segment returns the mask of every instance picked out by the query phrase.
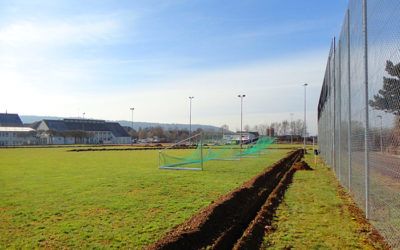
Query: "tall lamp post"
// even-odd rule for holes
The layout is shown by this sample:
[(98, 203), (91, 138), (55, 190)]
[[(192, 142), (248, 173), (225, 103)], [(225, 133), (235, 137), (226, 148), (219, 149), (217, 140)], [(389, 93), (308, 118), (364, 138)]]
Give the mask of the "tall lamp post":
[(307, 129), (306, 118), (306, 87), (309, 85), (306, 83), (303, 84), (304, 88), (304, 136), (303, 134), (304, 140), (304, 153), (306, 153), (306, 133)]
[(242, 131), (243, 115), (242, 109), (243, 105), (243, 98), (247, 95), (238, 95), (239, 98), (241, 98), (241, 120), (240, 135), (240, 149), (242, 149)]
[(82, 116), (84, 120), (85, 113), (82, 113)]
[[(133, 114), (134, 108), (132, 108), (134, 107), (130, 108), (131, 112), (131, 125), (133, 131)], [(133, 144), (133, 141), (131, 137), (131, 144)]]
[(380, 118), (380, 148), (382, 154), (383, 152), (383, 145), (382, 130), (382, 117), (383, 116), (379, 115), (376, 117)]
[[(189, 96), (190, 102), (190, 118), (189, 133), (189, 137), (191, 137), (191, 118), (192, 104), (192, 100), (194, 97), (193, 96)], [(189, 140), (189, 145), (190, 143), (190, 138)]]

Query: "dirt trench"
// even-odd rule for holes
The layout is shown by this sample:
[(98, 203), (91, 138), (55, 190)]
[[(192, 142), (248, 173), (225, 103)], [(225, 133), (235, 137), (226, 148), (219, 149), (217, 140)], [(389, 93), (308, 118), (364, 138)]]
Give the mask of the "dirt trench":
[(146, 247), (145, 249), (203, 249), (207, 248), (216, 249), (255, 249), (259, 247), (262, 241), (266, 226), (272, 221), (272, 217), (276, 208), (279, 204), (288, 185), (291, 181), (294, 172), (298, 169), (304, 168), (295, 162), (299, 162), (303, 155), (303, 150), (300, 149), (289, 153), (283, 158), (234, 190), (215, 201), (181, 224), (176, 227), (155, 243)]

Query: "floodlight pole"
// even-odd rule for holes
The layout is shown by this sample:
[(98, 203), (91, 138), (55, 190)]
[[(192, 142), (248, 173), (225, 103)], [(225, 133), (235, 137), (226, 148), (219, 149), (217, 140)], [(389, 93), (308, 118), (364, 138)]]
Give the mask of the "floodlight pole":
[(307, 132), (306, 123), (306, 87), (309, 85), (306, 83), (303, 84), (304, 88), (304, 153), (306, 153), (306, 130)]
[(83, 120), (84, 119), (86, 118), (84, 118), (85, 114), (85, 113), (82, 113)]
[[(242, 132), (243, 116), (243, 108), (242, 110), (243, 104), (243, 98), (247, 95), (238, 95), (239, 98), (241, 98), (241, 120), (240, 135), (240, 150), (242, 150)], [(241, 155), (241, 152), (240, 153)]]
[[(193, 96), (189, 96), (190, 102), (190, 118), (189, 133), (189, 137), (191, 137), (191, 116), (192, 104), (192, 100), (194, 97)], [(189, 144), (191, 144), (190, 140), (189, 139)]]
[[(131, 112), (131, 118), (132, 120), (131, 121), (131, 126), (133, 131), (133, 114), (134, 108), (132, 108), (134, 107), (130, 108)], [(131, 144), (133, 144), (132, 137), (131, 139)]]

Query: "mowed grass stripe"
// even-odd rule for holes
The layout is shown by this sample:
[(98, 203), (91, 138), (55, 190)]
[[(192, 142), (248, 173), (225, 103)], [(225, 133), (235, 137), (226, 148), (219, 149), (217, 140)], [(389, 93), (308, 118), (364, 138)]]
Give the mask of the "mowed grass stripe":
[[(164, 234), (221, 195), (230, 191), (284, 156), (289, 151), (279, 150), (258, 158), (247, 158), (240, 162), (230, 161), (210, 161), (205, 163), (205, 171), (201, 172), (188, 171), (158, 170), (158, 150), (142, 151), (109, 151), (87, 152), (67, 152), (65, 148), (20, 148), (18, 149), (0, 149), (0, 248), (60, 247), (73, 248), (81, 247), (88, 248), (106, 248), (121, 247), (140, 248), (155, 241)], [(175, 150), (175, 154), (188, 155), (189, 150)]]
[(339, 193), (343, 192), (343, 189), (339, 186), (338, 181), (331, 170), (326, 167), (319, 158), (316, 166), (314, 163), (314, 157), (311, 153), (305, 156), (305, 161), (315, 170), (311, 171), (297, 171), (294, 176), (293, 182), (289, 187), (285, 194), (284, 200), (277, 210), (274, 222), (267, 232), (264, 241), (262, 249), (352, 249), (356, 248), (367, 249), (381, 249), (385, 248), (385, 243), (373, 240), (370, 234), (371, 230), (371, 226), (360, 223), (358, 218), (363, 216), (360, 214), (353, 214), (349, 208), (355, 205), (348, 196), (342, 198)]

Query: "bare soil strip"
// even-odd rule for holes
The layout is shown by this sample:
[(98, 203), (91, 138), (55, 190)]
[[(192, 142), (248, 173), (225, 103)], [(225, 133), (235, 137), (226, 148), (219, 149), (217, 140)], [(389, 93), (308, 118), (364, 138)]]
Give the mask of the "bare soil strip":
[(281, 201), (288, 186), (292, 181), (293, 174), (298, 170), (312, 170), (306, 162), (302, 161), (296, 163), (287, 171), (262, 207), (255, 218), (234, 246), (233, 249), (255, 249), (259, 248), (262, 242), (266, 229), (271, 225), (273, 221), (273, 217), (276, 209), (279, 205)]
[(296, 169), (293, 164), (299, 161), (303, 155), (303, 150), (300, 149), (289, 153), (288, 155), (259, 174), (232, 191), (211, 204), (178, 226), (155, 243), (145, 249), (198, 249), (211, 247), (213, 249), (247, 249), (259, 246), (263, 238), (265, 223), (269, 221), (262, 218), (272, 217), (275, 209), (278, 205), (288, 184), (290, 183), (292, 176)]
[[(139, 147), (119, 148), (94, 148), (78, 149), (66, 150), (69, 152), (79, 152), (98, 151), (118, 151), (145, 150), (160, 150), (165, 149), (165, 147), (159, 146), (146, 146), (144, 147)], [(196, 146), (192, 146), (180, 145), (179, 146), (175, 146), (169, 149), (196, 149)]]

